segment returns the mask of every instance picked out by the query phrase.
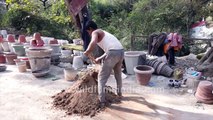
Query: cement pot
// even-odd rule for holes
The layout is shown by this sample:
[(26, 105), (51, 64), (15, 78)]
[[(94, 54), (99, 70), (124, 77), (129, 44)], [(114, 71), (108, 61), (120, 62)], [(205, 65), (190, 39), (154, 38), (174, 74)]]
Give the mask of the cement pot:
[(61, 53), (57, 53), (53, 54), (52, 52), (51, 59), (51, 64), (56, 65), (58, 65), (60, 63), (60, 59)]
[(50, 44), (50, 46), (52, 50), (52, 54), (60, 53), (61, 51), (60, 45), (58, 44)]
[(26, 72), (27, 70), (26, 66), (26, 62), (24, 61), (19, 60), (21, 59), (17, 59), (13, 60), (15, 61), (18, 68), (18, 71), (21, 72)]
[(141, 65), (134, 67), (134, 70), (136, 78), (140, 85), (147, 85), (149, 83), (152, 73), (154, 72), (154, 68), (151, 67), (146, 65)]
[(76, 80), (78, 71), (73, 69), (74, 68), (65, 68), (64, 71), (64, 76), (65, 80), (70, 81)]
[(4, 54), (2, 53), (0, 53), (0, 63), (6, 63), (6, 59)]
[(27, 69), (31, 69), (30, 63), (28, 58), (26, 57), (27, 58), (23, 58), (20, 60), (26, 62), (26, 67)]
[(19, 35), (18, 42), (21, 43), (26, 43), (26, 39), (25, 35)]
[(4, 52), (9, 52), (10, 50), (9, 46), (8, 41), (4, 41), (1, 43), (2, 49), (3, 47)]
[(17, 59), (17, 55), (14, 53), (7, 53), (9, 54), (5, 54), (5, 56), (7, 64), (14, 65), (15, 63), (15, 61), (13, 60)]
[(54, 40), (50, 40), (49, 39), (48, 44), (52, 45), (50, 44), (58, 44), (58, 40), (56, 39), (52, 39)]
[(26, 52), (25, 54), (25, 49), (23, 44), (13, 44), (12, 47), (13, 47), (13, 51), (19, 56), (25, 56)]
[(29, 59), (30, 64), (32, 73), (35, 77), (41, 77), (46, 75), (50, 72), (49, 71), (51, 60), (50, 61), (52, 49), (45, 48), (41, 47), (36, 47), (38, 48), (30, 48), (26, 50), (27, 55)]
[(74, 56), (73, 61), (73, 67), (74, 69), (78, 69), (82, 68), (84, 64), (83, 65), (83, 60), (81, 56)]
[(15, 42), (15, 38), (14, 35), (10, 34), (9, 35), (8, 33), (7, 38), (6, 40), (11, 43)]

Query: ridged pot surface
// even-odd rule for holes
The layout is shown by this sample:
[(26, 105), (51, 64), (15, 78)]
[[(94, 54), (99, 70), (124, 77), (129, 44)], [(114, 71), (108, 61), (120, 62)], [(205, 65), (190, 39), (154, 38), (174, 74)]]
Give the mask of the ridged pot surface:
[(151, 76), (154, 71), (155, 70), (151, 67), (146, 65), (140, 65), (135, 67), (134, 66), (134, 70), (136, 78), (138, 81), (140, 85), (147, 85), (149, 83)]

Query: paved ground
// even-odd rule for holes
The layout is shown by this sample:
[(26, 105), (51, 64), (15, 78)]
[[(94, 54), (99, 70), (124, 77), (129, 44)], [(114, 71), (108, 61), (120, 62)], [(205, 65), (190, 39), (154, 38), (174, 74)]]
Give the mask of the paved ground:
[[(0, 119), (3, 120), (79, 120), (83, 119), (88, 120), (110, 120), (108, 119), (117, 120), (185, 120), (213, 120), (213, 106), (204, 104), (196, 103), (197, 102), (192, 93), (188, 93), (186, 88), (172, 89), (167, 86), (167, 82), (168, 78), (153, 75), (149, 86), (139, 86), (134, 76), (129, 76), (123, 80), (124, 96), (122, 103), (118, 104), (114, 104), (108, 108), (104, 111), (98, 114), (94, 118), (87, 117), (83, 117), (75, 115), (71, 116), (67, 116), (63, 110), (56, 109), (52, 107), (52, 103), (53, 99), (51, 97), (62, 90), (70, 87), (74, 83), (63, 80), (63, 68), (51, 66), (51, 70), (50, 75), (45, 78), (36, 79), (29, 71), (26, 73), (19, 73), (16, 66), (8, 66), (8, 71), (0, 73)], [(111, 77), (107, 84), (115, 88), (115, 81), (113, 77)]]

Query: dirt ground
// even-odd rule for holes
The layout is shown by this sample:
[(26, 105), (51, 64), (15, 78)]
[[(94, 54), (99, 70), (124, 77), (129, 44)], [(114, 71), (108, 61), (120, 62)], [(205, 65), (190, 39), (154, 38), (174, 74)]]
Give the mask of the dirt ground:
[[(25, 73), (19, 73), (16, 66), (8, 65), (8, 68), (6, 72), (0, 72), (0, 119), (3, 120), (111, 120), (157, 120), (212, 120), (213, 116), (213, 106), (200, 103), (198, 103), (193, 94), (186, 88), (170, 88), (166, 85), (169, 78), (153, 75), (150, 82), (149, 86), (140, 86), (137, 82), (134, 75), (128, 75), (126, 79), (123, 80), (123, 90), (124, 96), (121, 103), (117, 104), (113, 104), (105, 110), (99, 113), (94, 117), (85, 117), (74, 115), (70, 116), (65, 114), (65, 111), (54, 108), (52, 104), (53, 99), (51, 97), (62, 90), (70, 87), (74, 82), (69, 82), (64, 80), (63, 73), (63, 68), (55, 66), (51, 66), (50, 75), (44, 78), (35, 78), (29, 71)], [(113, 76), (111, 76), (107, 84), (115, 88), (115, 81)]]

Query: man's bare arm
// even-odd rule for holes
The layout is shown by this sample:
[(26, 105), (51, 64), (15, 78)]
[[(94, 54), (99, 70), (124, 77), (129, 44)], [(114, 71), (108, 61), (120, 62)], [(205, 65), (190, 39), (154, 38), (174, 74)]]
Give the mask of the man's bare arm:
[(98, 33), (97, 32), (93, 32), (91, 37), (91, 41), (87, 49), (84, 53), (86, 56), (90, 56), (88, 55), (92, 52), (96, 45), (98, 41)]

